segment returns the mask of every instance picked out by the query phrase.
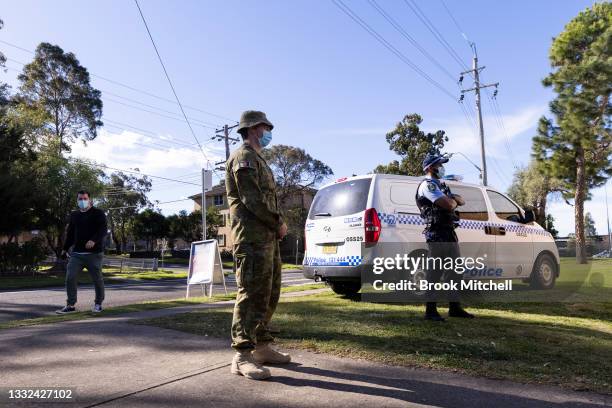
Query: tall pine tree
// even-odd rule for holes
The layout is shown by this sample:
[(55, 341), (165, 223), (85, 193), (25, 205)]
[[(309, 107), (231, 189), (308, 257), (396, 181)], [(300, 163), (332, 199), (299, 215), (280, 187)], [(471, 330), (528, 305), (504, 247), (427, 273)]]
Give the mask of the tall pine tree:
[(612, 135), (610, 125), (612, 78), (612, 3), (595, 3), (593, 7), (582, 12), (567, 25), (562, 33), (553, 40), (549, 56), (553, 71), (542, 83), (553, 89), (557, 95), (550, 105), (552, 118), (541, 117), (537, 135), (534, 139), (533, 155), (542, 164), (545, 172), (561, 180), (564, 198), (574, 200), (575, 214), (576, 258), (579, 263), (586, 263), (584, 216), (584, 201), (590, 198), (589, 190), (602, 185), (612, 174)]

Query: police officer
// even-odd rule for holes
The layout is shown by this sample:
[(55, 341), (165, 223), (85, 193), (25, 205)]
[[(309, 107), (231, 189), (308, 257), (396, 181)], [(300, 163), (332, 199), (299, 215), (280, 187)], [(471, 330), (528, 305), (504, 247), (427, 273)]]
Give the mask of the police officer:
[(268, 328), (268, 324), (277, 305), (280, 296), (281, 276), (281, 262), (278, 241), (287, 234), (287, 226), (281, 217), (276, 195), (276, 185), (272, 171), (260, 153), (271, 142), (273, 125), (261, 111), (245, 111), (241, 116), (238, 131), (242, 136), (243, 144), (231, 154), (226, 164), (226, 187), (231, 219), (231, 229), (238, 290), (233, 315), (231, 332), (232, 346), (236, 351), (231, 366), (231, 372), (252, 379), (261, 380), (270, 377), (270, 370), (262, 365), (265, 363), (282, 364), (290, 362), (290, 355), (278, 352), (269, 346), (274, 339)]
[[(459, 218), (456, 212), (456, 208), (465, 204), (463, 197), (451, 193), (450, 189), (442, 180), (445, 174), (444, 164), (450, 160), (446, 156), (437, 154), (428, 154), (421, 165), (426, 176), (417, 189), (416, 202), (426, 226), (424, 232), (428, 245), (430, 258), (458, 258), (460, 255), (457, 236), (454, 230), (458, 226)], [(460, 281), (463, 276), (451, 270), (445, 270), (434, 265), (426, 270), (426, 276), (428, 283)], [(428, 291), (428, 300), (426, 304), (425, 320), (444, 321), (445, 319), (438, 313), (436, 299), (440, 294), (433, 291)], [(450, 295), (449, 312), (449, 317), (473, 318), (474, 316), (462, 309), (456, 292)]]

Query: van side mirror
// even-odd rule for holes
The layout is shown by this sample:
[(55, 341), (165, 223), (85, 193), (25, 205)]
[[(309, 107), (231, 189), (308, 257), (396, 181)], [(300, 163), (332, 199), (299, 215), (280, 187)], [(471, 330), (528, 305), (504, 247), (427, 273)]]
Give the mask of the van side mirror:
[(527, 209), (529, 210), (525, 210), (525, 214), (524, 216), (523, 223), (527, 224), (535, 221), (535, 214), (533, 210), (531, 209)]

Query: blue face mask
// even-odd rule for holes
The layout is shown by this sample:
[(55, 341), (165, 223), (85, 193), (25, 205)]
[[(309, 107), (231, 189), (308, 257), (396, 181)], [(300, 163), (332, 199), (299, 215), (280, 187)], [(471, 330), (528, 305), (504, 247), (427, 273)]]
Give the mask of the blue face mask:
[(270, 143), (272, 139), (272, 135), (271, 131), (265, 130), (259, 140), (261, 146), (264, 147), (268, 146)]
[(89, 206), (89, 200), (78, 200), (78, 207), (81, 209), (87, 209)]

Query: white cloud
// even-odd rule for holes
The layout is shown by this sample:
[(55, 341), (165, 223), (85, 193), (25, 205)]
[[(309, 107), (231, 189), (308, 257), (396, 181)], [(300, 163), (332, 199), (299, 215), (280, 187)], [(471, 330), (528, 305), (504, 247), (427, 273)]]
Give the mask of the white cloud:
[[(86, 158), (111, 167), (126, 169), (138, 168), (142, 173), (151, 173), (155, 175), (166, 176), (174, 170), (181, 170), (200, 169), (205, 161), (197, 146), (192, 148), (175, 143), (174, 146), (165, 148), (160, 146), (171, 146), (173, 144), (135, 132), (125, 130), (120, 133), (114, 133), (102, 128), (96, 139), (86, 144), (80, 143), (73, 145), (71, 154), (73, 157)], [(204, 151), (212, 162), (221, 160), (220, 156), (208, 146), (204, 146)], [(174, 139), (170, 136), (165, 136), (165, 140), (170, 141)]]
[[(500, 125), (493, 115), (483, 115), (483, 123), (485, 131), (485, 143), (487, 158), (499, 159), (508, 158), (508, 152), (505, 146), (507, 141), (510, 145), (510, 150), (514, 153), (520, 149), (512, 143), (526, 132), (536, 127), (539, 117), (547, 111), (547, 106), (531, 106), (510, 114), (506, 114), (501, 116), (504, 127)], [(450, 151), (461, 151), (465, 154), (480, 158), (480, 141), (477, 128), (470, 124), (464, 117), (459, 116), (448, 119), (438, 119), (424, 124), (430, 129), (441, 129), (445, 130), (450, 139), (445, 150)]]

